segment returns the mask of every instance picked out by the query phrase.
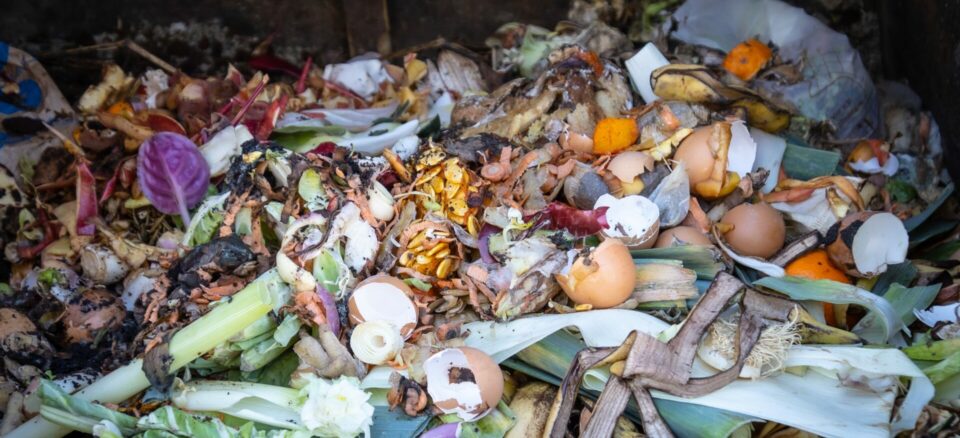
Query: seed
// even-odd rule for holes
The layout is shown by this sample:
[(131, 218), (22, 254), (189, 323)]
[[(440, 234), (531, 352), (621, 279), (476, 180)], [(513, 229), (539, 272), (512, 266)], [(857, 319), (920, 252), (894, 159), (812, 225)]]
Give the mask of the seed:
[(453, 264), (451, 259), (447, 258), (442, 261), (437, 268), (436, 274), (438, 278), (442, 279), (446, 279), (450, 272), (452, 268), (452, 264)]
[(466, 223), (467, 230), (471, 235), (476, 236), (478, 235), (479, 225), (478, 221), (474, 215), (472, 215), (467, 218)]
[[(447, 243), (438, 243), (426, 253), (427, 256), (434, 257), (439, 253), (445, 250), (449, 253), (449, 247)], [(439, 256), (435, 258), (440, 258), (444, 256)]]
[(425, 241), (427, 237), (427, 231), (422, 231), (417, 235), (412, 239), (411, 239), (407, 245), (408, 249), (420, 248)]

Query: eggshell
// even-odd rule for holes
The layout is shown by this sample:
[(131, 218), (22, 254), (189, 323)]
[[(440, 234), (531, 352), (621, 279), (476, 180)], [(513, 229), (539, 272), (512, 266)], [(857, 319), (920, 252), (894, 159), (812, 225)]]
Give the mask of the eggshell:
[(558, 140), (559, 143), (562, 148), (584, 153), (593, 153), (594, 144), (593, 139), (589, 136), (575, 132), (568, 128), (566, 128), (561, 134)]
[(618, 199), (608, 194), (598, 198), (593, 209), (607, 207), (606, 215), (607, 227), (600, 231), (604, 237), (617, 239), (632, 249), (644, 249), (652, 247), (658, 236), (660, 224), (659, 220), (660, 214), (659, 207), (652, 201), (642, 196), (636, 195), (626, 196)]
[(417, 311), (411, 299), (412, 291), (402, 280), (386, 275), (376, 275), (358, 284), (348, 300), (348, 318), (351, 324), (355, 326), (366, 321), (383, 320), (391, 323), (398, 327), (404, 339), (409, 338), (417, 324)]
[(738, 255), (758, 257), (766, 259), (772, 256), (783, 247), (785, 239), (785, 224), (781, 214), (766, 203), (753, 204), (744, 203), (728, 211), (721, 219), (721, 223), (731, 225), (735, 228), (724, 234), (725, 239), (729, 245)]
[(588, 254), (580, 257), (574, 262), (567, 273), (556, 273), (557, 280), (566, 294), (577, 304), (588, 304), (595, 308), (607, 308), (614, 307), (623, 303), (630, 297), (636, 284), (636, 269), (628, 248), (620, 241), (613, 239), (604, 241)]
[(713, 125), (701, 127), (696, 129), (683, 140), (677, 149), (673, 159), (684, 163), (690, 180), (691, 187), (699, 183), (709, 179), (713, 169), (715, 160), (709, 142), (713, 132)]
[(433, 355), (424, 362), (424, 369), (427, 379), (427, 390), (434, 402), (435, 406), (445, 413), (455, 413), (465, 421), (473, 421), (487, 414), (499, 403), (504, 391), (504, 376), (498, 364), (486, 353), (470, 347), (459, 347), (443, 350)]
[(636, 177), (642, 174), (647, 170), (652, 170), (654, 166), (654, 159), (648, 153), (637, 151), (627, 151), (619, 154), (612, 158), (607, 167), (608, 170), (623, 182), (628, 183), (633, 182)]
[(713, 244), (707, 236), (695, 228), (688, 226), (678, 226), (662, 231), (654, 246), (657, 248), (661, 248), (673, 246), (674, 238), (681, 242), (680, 245), (693, 245), (708, 246)]

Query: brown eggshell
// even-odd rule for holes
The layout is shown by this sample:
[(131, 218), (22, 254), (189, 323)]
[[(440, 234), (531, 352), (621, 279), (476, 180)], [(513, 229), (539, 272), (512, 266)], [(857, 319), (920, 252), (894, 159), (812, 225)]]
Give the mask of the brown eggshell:
[[(473, 381), (479, 389), (480, 393), (481, 405), (469, 413), (479, 416), (485, 413), (498, 404), (503, 395), (504, 387), (504, 376), (498, 364), (488, 355), (482, 351), (469, 347), (458, 347), (454, 349), (462, 352), (468, 364), (469, 372), (459, 371), (455, 373), (449, 371), (450, 383), (455, 383), (454, 377)], [(441, 400), (434, 400), (435, 405), (443, 411), (450, 412), (460, 407), (465, 409), (456, 398)], [(428, 383), (428, 390), (431, 388)]]
[(690, 181), (691, 189), (698, 183), (708, 180), (713, 170), (715, 159), (711, 151), (709, 144), (714, 129), (712, 125), (708, 125), (696, 129), (683, 140), (677, 149), (673, 159), (684, 163)]
[(852, 251), (854, 238), (861, 225), (876, 212), (864, 211), (849, 214), (830, 228), (824, 237), (825, 248), (831, 261), (839, 268), (843, 270), (849, 275), (859, 278), (866, 278), (868, 277), (857, 269), (855, 260)]
[(675, 237), (681, 244), (691, 245), (710, 246), (712, 243), (707, 236), (695, 228), (688, 226), (678, 226), (662, 231), (655, 245), (656, 248), (663, 248), (672, 246)]
[(738, 255), (758, 257), (765, 259), (774, 255), (782, 248), (785, 240), (785, 224), (781, 214), (766, 203), (754, 204), (744, 203), (728, 211), (721, 220), (722, 224), (732, 225), (733, 229), (725, 233), (724, 238)]
[(561, 133), (558, 142), (562, 148), (571, 150), (582, 153), (592, 153), (594, 144), (593, 139), (589, 136), (575, 132), (568, 128)]
[(488, 409), (497, 406), (503, 394), (504, 386), (504, 379), (502, 371), (497, 363), (487, 354), (477, 349), (469, 347), (460, 347), (459, 349), (463, 352), (475, 376), (475, 380), (480, 388), (482, 400)]
[(71, 299), (68, 303), (61, 319), (64, 326), (67, 341), (71, 343), (84, 343), (93, 341), (99, 332), (115, 330), (121, 326), (126, 315), (125, 309), (121, 301), (113, 294), (105, 289), (89, 289)]
[(633, 182), (635, 178), (648, 170), (653, 170), (655, 161), (648, 153), (637, 151), (626, 151), (613, 156), (606, 169), (623, 182), (628, 183)]
[[(399, 279), (388, 275), (381, 274), (370, 277), (357, 285), (347, 304), (348, 310), (348, 319), (353, 326), (355, 326), (366, 321), (366, 320), (355, 298), (358, 292), (363, 293), (361, 290), (366, 286), (377, 283), (388, 285), (403, 293), (405, 297), (409, 300), (413, 295), (412, 291), (406, 283)], [(410, 335), (416, 327), (416, 320), (405, 324), (400, 328), (400, 332), (405, 340)], [(392, 309), (384, 309), (389, 311)]]
[(609, 239), (604, 241), (588, 254), (577, 259), (572, 266), (568, 274), (555, 274), (564, 292), (577, 304), (588, 304), (595, 308), (607, 308), (614, 307), (623, 303), (630, 297), (636, 284), (636, 268), (627, 246), (615, 239)]

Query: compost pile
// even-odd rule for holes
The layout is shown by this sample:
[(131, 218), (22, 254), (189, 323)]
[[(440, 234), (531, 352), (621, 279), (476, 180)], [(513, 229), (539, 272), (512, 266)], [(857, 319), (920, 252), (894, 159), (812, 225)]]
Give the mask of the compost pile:
[(17, 160), (0, 169), (1, 238), (9, 271), (0, 284), (1, 433), (12, 437), (61, 436), (73, 430), (101, 437), (514, 436), (947, 436), (960, 431), (960, 326), (958, 322), (957, 221), (936, 122), (904, 84), (872, 81), (847, 38), (785, 3), (689, 1), (670, 11), (644, 11), (644, 42), (635, 45), (605, 13), (582, 3), (555, 29), (507, 23), (488, 39), (484, 54), (448, 42), (386, 60), (369, 54), (337, 65), (292, 64), (266, 52), (215, 77), (193, 77), (134, 44), (125, 44), (159, 67), (131, 73), (111, 64), (78, 101), (68, 106), (33, 58), (12, 48), (3, 75), (3, 136)]

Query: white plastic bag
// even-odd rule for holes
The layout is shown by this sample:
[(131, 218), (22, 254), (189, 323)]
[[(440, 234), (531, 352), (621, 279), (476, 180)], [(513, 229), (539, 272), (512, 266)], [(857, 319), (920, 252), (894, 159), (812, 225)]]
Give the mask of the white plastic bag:
[(876, 90), (870, 77), (862, 63), (859, 54), (850, 44), (846, 36), (833, 30), (802, 10), (777, 0), (689, 0), (672, 15), (678, 26), (672, 36), (682, 41), (728, 51), (742, 41), (753, 38), (776, 45), (782, 58), (787, 61), (803, 60), (803, 80), (787, 85), (758, 78), (755, 84), (761, 94), (776, 102), (782, 102), (792, 106), (803, 116), (816, 120), (829, 120), (835, 125), (837, 138), (854, 138), (871, 137), (878, 129), (880, 124)]

